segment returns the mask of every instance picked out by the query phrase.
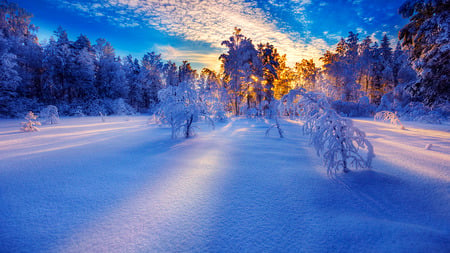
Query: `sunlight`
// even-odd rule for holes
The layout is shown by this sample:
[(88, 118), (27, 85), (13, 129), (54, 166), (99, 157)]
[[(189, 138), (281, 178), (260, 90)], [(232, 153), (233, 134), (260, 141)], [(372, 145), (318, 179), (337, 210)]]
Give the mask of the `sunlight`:
[[(202, 227), (201, 232), (212, 223), (209, 219), (216, 198), (217, 180), (224, 171), (220, 169), (227, 165), (224, 156), (227, 150), (221, 144), (219, 148), (216, 144), (215, 148), (201, 147), (205, 152), (199, 156), (198, 150), (192, 153), (188, 147), (180, 147), (175, 150), (178, 154), (176, 160), (171, 159), (165, 164), (158, 165), (164, 168), (165, 174), (156, 180), (152, 178), (136, 195), (125, 201), (98, 220), (94, 220), (79, 232), (67, 240), (64, 246), (57, 250), (63, 252), (84, 252), (88, 251), (105, 252), (134, 252), (146, 249), (157, 250), (164, 246), (184, 243), (175, 241), (170, 242), (162, 241), (166, 238), (176, 238), (178, 233), (196, 237), (201, 235), (192, 233), (199, 231), (198, 227)], [(200, 213), (204, 213), (202, 220), (191, 220)], [(174, 155), (174, 150), (168, 150), (167, 157)], [(203, 145), (197, 143), (198, 140), (194, 140), (188, 145)]]
[[(99, 124), (77, 125), (77, 127), (63, 126), (57, 126), (48, 131), (48, 128), (44, 128), (35, 134), (31, 135), (25, 133), (19, 132), (21, 138), (11, 138), (7, 136), (0, 136), (0, 159), (30, 155), (66, 149), (85, 145), (106, 140), (117, 137), (114, 135), (120, 132), (132, 132), (142, 130), (143, 126), (135, 124), (129, 124), (125, 126), (115, 127)], [(72, 131), (78, 127), (84, 127), (99, 126), (104, 128), (97, 128), (79, 131)], [(71, 132), (52, 132), (53, 130), (68, 130)], [(112, 125), (118, 123), (123, 123), (121, 122), (110, 123)]]
[[(373, 143), (380, 143), (396, 148), (393, 150), (401, 150), (399, 151), (392, 151), (392, 148), (385, 148), (387, 149), (380, 148), (376, 149), (378, 158), (382, 157), (400, 168), (404, 168), (423, 175), (433, 178), (443, 180), (450, 182), (450, 171), (444, 168), (450, 164), (450, 155), (442, 153), (424, 150), (424, 148), (420, 148), (400, 143), (395, 142), (385, 139), (378, 139)], [(407, 154), (409, 157), (398, 157), (402, 154)], [(436, 163), (442, 164), (440, 166)], [(379, 147), (378, 145), (374, 147)]]

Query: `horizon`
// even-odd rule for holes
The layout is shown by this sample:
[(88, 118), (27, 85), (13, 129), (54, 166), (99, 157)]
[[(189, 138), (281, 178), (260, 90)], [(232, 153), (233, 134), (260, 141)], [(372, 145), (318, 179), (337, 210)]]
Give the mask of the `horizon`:
[(179, 2), (166, 1), (106, 0), (89, 1), (81, 0), (70, 1), (62, 0), (37, 0), (32, 2), (24, 0), (14, 1), (32, 14), (31, 23), (39, 27), (37, 34), (40, 43), (45, 43), (59, 26), (67, 31), (70, 39), (74, 40), (81, 34), (88, 36), (92, 43), (99, 38), (104, 38), (114, 46), (117, 56), (123, 57), (129, 55), (139, 59), (147, 52), (159, 53), (166, 62), (170, 60), (179, 64), (184, 60), (188, 60), (195, 69), (206, 67), (217, 71), (220, 66), (219, 56), (226, 50), (219, 44), (231, 36), (235, 27), (241, 28), (243, 34), (256, 44), (269, 42), (275, 46), (280, 54), (286, 54), (287, 62), (290, 66), (304, 59), (313, 59), (320, 66), (319, 58), (328, 50), (333, 51), (341, 37), (346, 38), (350, 31), (358, 33), (360, 40), (368, 36), (375, 42), (380, 40), (386, 32), (393, 46), (398, 40), (397, 31), (408, 22), (396, 12), (402, 1), (384, 1), (370, 2), (366, 0), (340, 1), (320, 1), (304, 0), (287, 2), (278, 0), (264, 1), (196, 1), (192, 0)]

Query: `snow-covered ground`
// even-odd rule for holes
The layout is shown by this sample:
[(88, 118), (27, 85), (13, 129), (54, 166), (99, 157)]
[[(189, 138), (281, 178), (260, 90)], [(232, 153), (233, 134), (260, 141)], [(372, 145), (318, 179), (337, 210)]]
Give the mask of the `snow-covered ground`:
[[(268, 138), (264, 134), (268, 124), (262, 120), (236, 119), (217, 125), (215, 131), (202, 124), (196, 138), (170, 140), (170, 129), (147, 125), (147, 116), (135, 117), (110, 117), (103, 123), (98, 117), (76, 118), (63, 118), (59, 124), (42, 126), (40, 132), (21, 133), (18, 120), (0, 120), (0, 252), (340, 252), (450, 252), (450, 125), (429, 125), (405, 122), (406, 130), (401, 130), (387, 124), (361, 119), (355, 120), (355, 124), (367, 134), (375, 149), (376, 156), (372, 170), (355, 171), (330, 178), (320, 159), (301, 132), (301, 122), (282, 121), (286, 139), (278, 138), (274, 130)], [(432, 143), (430, 151), (424, 148)]]

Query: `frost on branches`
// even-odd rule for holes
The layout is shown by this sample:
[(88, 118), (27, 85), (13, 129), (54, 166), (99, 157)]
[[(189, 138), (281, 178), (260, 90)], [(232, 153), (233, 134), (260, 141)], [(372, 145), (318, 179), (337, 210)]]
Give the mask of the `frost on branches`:
[(375, 120), (381, 121), (388, 122), (393, 125), (400, 128), (400, 129), (404, 130), (405, 128), (398, 117), (397, 114), (389, 111), (381, 111), (377, 113), (376, 113), (374, 117)]
[(42, 120), (43, 118), (44, 124), (57, 124), (59, 120), (59, 116), (58, 109), (56, 106), (52, 105), (48, 105), (47, 107), (42, 110), (41, 109), (40, 116)]
[(203, 107), (198, 98), (197, 91), (193, 88), (191, 83), (185, 81), (176, 86), (168, 86), (167, 88), (163, 89), (158, 92), (158, 97), (160, 101), (160, 106), (158, 114), (161, 122), (169, 124), (172, 130), (172, 138), (175, 138), (179, 135), (183, 135), (186, 139), (194, 135), (193, 123), (198, 121), (199, 116), (202, 111)]
[(25, 118), (27, 120), (26, 122), (22, 122), (22, 126), (20, 129), (21, 131), (26, 132), (30, 132), (39, 131), (39, 128), (36, 126), (40, 126), (42, 124), (38, 121), (37, 120), (38, 116), (36, 115), (31, 111), (29, 111)]
[(365, 168), (370, 168), (372, 160), (374, 157), (373, 145), (366, 139), (365, 133), (354, 126), (352, 120), (339, 116), (337, 112), (331, 108), (325, 96), (320, 93), (307, 92), (301, 90), (293, 90), (282, 98), (282, 102), (280, 106), (281, 111), (287, 112), (293, 109), (299, 116), (305, 120), (303, 127), (304, 134), (310, 135), (311, 143), (316, 150), (318, 156), (322, 157), (327, 168), (327, 173), (330, 175), (339, 171), (349, 172), (351, 167), (356, 169)]

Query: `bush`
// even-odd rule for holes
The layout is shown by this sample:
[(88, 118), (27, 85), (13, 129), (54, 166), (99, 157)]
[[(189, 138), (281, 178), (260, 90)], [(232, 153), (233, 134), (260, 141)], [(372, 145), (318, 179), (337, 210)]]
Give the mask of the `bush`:
[(43, 119), (45, 125), (46, 124), (57, 124), (59, 121), (59, 116), (58, 109), (56, 106), (52, 105), (48, 105), (47, 107), (41, 110), (40, 115), (41, 119)]
[(381, 121), (388, 122), (393, 125), (402, 128), (400, 129), (405, 129), (405, 128), (398, 117), (397, 114), (389, 111), (382, 111), (375, 114), (374, 119), (375, 120)]

